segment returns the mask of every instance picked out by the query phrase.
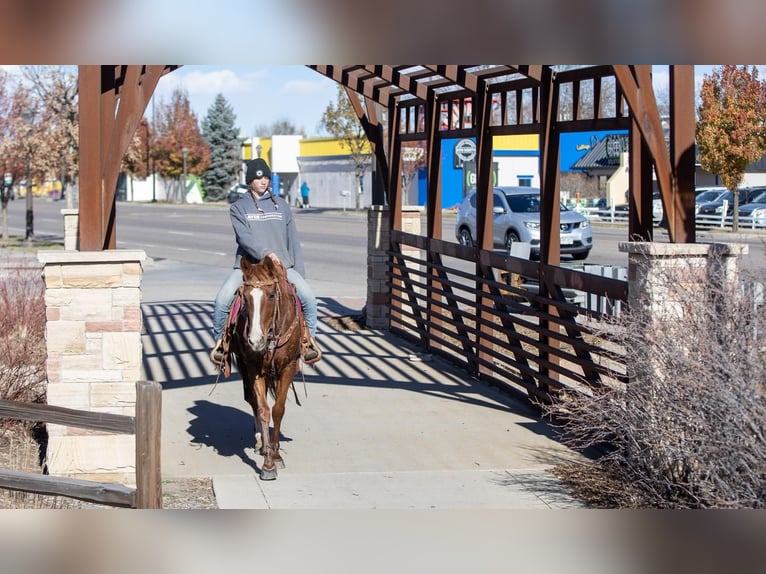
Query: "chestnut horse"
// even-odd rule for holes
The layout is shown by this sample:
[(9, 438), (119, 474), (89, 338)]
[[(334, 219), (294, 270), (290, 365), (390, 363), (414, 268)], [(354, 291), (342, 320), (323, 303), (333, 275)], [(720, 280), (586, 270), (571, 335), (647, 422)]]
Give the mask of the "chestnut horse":
[[(226, 330), (230, 338), (229, 351), (235, 356), (237, 366), (242, 377), (245, 400), (251, 405), (255, 420), (255, 447), (264, 457), (260, 475), (261, 480), (273, 480), (277, 478), (277, 465), (284, 469), (284, 462), (279, 452), (280, 428), (285, 408), (286, 399), (299, 365), (304, 327), (303, 313), (293, 287), (287, 280), (285, 268), (267, 257), (255, 265), (243, 258), (240, 265), (243, 275), (243, 282), (236, 298)], [(273, 405), (270, 410), (266, 394), (271, 396)], [(274, 428), (269, 432), (271, 416)]]

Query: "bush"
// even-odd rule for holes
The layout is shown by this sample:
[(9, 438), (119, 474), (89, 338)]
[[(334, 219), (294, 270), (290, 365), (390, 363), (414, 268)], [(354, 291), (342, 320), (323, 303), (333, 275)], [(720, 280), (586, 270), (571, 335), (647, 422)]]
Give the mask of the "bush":
[[(614, 499), (627, 500), (623, 494), (630, 492), (631, 505), (670, 508), (766, 508), (766, 379), (764, 334), (766, 330), (766, 309), (763, 298), (763, 278), (742, 274), (733, 286), (727, 284), (723, 266), (712, 260), (699, 289), (671, 274), (663, 276), (666, 308), (670, 314), (660, 321), (639, 304), (626, 311), (604, 330), (627, 350), (630, 383), (566, 396), (544, 410), (559, 422), (565, 443), (576, 448), (603, 447), (592, 473), (583, 477), (580, 469), (578, 481), (597, 480), (600, 488), (613, 489)], [(689, 273), (700, 277), (699, 269), (689, 269)]]
[[(23, 264), (12, 262), (7, 257), (0, 264), (0, 347), (0, 399), (33, 402), (42, 400), (45, 392), (46, 373), (45, 368), (46, 355), (45, 334), (46, 314), (43, 282), (38, 268), (31, 268)], [(0, 434), (19, 423), (5, 419), (0, 419)]]

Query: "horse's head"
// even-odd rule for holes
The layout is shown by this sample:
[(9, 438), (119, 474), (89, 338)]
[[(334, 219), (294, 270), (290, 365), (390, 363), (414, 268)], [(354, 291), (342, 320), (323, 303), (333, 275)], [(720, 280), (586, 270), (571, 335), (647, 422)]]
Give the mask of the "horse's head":
[(242, 258), (240, 266), (243, 274), (243, 301), (248, 318), (246, 335), (247, 343), (252, 350), (259, 353), (266, 351), (270, 340), (274, 340), (279, 304), (280, 290), (279, 271), (276, 264), (267, 257), (258, 263), (249, 263), (246, 258)]

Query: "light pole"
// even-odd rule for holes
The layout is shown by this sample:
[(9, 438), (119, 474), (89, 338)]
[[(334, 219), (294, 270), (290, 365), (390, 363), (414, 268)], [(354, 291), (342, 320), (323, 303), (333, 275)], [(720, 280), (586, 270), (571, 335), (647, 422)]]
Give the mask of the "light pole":
[(26, 226), (25, 241), (31, 241), (34, 235), (33, 212), (33, 196), (31, 180), (31, 148), (29, 144), (34, 118), (34, 110), (27, 109), (22, 114), (22, 119), (26, 127), (25, 139), (27, 140), (26, 167), (26, 185), (27, 189), (26, 196)]
[(256, 147), (257, 158), (261, 158), (262, 150), (263, 149), (261, 144), (257, 144)]
[(182, 147), (183, 163), (183, 178), (182, 203), (185, 202), (187, 182), (187, 160), (188, 150), (185, 146), (183, 149)]

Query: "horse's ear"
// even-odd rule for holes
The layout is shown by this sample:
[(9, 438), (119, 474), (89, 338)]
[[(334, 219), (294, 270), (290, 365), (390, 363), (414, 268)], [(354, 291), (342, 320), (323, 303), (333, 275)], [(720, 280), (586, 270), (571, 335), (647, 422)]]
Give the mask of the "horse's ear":
[(248, 261), (246, 257), (242, 257), (240, 263), (240, 268), (243, 273), (245, 273), (248, 268), (250, 267), (250, 263)]

